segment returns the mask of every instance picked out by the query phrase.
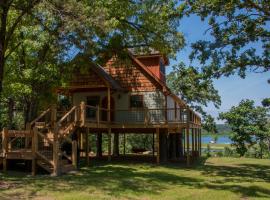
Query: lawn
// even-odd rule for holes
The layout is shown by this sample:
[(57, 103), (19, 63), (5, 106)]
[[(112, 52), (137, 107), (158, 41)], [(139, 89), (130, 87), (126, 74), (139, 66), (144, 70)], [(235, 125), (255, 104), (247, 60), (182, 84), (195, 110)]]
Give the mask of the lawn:
[(206, 149), (208, 144), (210, 146), (210, 149), (217, 150), (223, 150), (225, 146), (226, 147), (233, 148), (230, 144), (219, 144), (217, 143), (213, 144), (209, 144), (202, 143), (202, 148)]
[(164, 200), (177, 199), (197, 199), (216, 200), (220, 199), (224, 200), (229, 199), (270, 199), (270, 160), (264, 160), (241, 158), (210, 158), (200, 163), (189, 168), (182, 165), (173, 164), (175, 165), (158, 166), (151, 164), (113, 163), (97, 163), (88, 168), (82, 168), (79, 172), (59, 177), (53, 177), (42, 175), (33, 177), (24, 173), (20, 173), (10, 172), (6, 175), (1, 174), (0, 187), (0, 200), (15, 199), (58, 200), (69, 200), (76, 199), (80, 200), (99, 199), (160, 199)]

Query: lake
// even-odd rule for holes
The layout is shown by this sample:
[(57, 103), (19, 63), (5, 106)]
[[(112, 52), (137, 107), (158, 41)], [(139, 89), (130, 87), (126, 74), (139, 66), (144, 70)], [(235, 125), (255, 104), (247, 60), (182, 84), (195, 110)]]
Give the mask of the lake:
[[(218, 136), (217, 144), (231, 144), (232, 142), (230, 138), (228, 137), (230, 136)], [(209, 136), (203, 136), (202, 134), (202, 143), (208, 144), (209, 142), (213, 140), (213, 137)]]

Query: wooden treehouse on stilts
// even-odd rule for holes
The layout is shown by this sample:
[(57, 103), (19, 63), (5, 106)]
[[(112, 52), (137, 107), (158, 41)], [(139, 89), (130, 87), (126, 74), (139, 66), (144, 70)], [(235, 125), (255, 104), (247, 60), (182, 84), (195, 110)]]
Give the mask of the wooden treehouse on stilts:
[[(102, 67), (85, 59), (86, 69), (81, 70), (79, 65), (75, 70), (72, 78), (67, 87), (58, 87), (57, 93), (68, 97), (72, 104), (70, 110), (65, 112), (58, 109), (56, 105), (43, 112), (37, 119), (27, 125), (26, 130), (22, 131), (3, 129), (0, 141), (0, 162), (4, 171), (8, 169), (12, 160), (28, 160), (32, 167), (32, 174), (36, 173), (37, 165), (55, 176), (56, 175), (77, 169), (79, 157), (84, 157), (88, 165), (93, 157), (90, 153), (89, 137), (93, 133), (96, 137), (96, 157), (111, 160), (116, 159), (135, 158), (126, 154), (125, 142), (127, 134), (151, 134), (153, 138), (153, 145), (152, 154), (143, 157), (151, 157), (156, 163), (172, 161), (186, 162), (188, 166), (196, 159), (201, 156), (201, 118), (180, 98), (171, 92), (166, 84), (165, 75), (165, 67), (168, 63), (168, 59), (156, 51), (146, 54), (139, 54), (129, 51), (128, 58), (123, 62), (113, 57)], [(119, 149), (119, 136), (124, 137), (124, 153), (120, 156)], [(103, 152), (102, 147), (103, 135), (107, 135), (107, 153)], [(82, 59), (79, 54), (75, 59)], [(114, 148), (112, 153), (112, 145)]]

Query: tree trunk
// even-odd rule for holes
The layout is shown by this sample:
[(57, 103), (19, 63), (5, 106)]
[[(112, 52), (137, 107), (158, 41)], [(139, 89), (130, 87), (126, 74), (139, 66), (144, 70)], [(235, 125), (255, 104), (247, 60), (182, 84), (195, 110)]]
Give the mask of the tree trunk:
[(113, 148), (113, 156), (119, 156), (119, 133), (115, 133), (114, 135)]
[(102, 157), (102, 133), (97, 133), (96, 148), (96, 156), (98, 157)]
[(6, 37), (7, 23), (8, 9), (9, 9), (7, 4), (7, 0), (3, 0), (2, 4), (0, 10), (1, 8), (1, 21), (0, 26), (1, 24), (0, 31), (0, 95), (2, 92), (2, 87), (4, 74), (5, 56), (6, 46), (5, 48), (6, 42)]
[(11, 98), (9, 98), (8, 101), (8, 127), (9, 129), (13, 129), (14, 128), (13, 126), (14, 110), (14, 100)]

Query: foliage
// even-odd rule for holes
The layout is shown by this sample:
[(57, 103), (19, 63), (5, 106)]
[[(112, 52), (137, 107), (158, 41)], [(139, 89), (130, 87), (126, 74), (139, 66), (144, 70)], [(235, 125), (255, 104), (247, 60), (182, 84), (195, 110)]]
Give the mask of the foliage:
[(211, 79), (207, 77), (196, 68), (191, 66), (188, 67), (182, 62), (177, 65), (173, 66), (173, 70), (167, 77), (167, 83), (174, 93), (180, 96), (186, 102), (192, 106), (195, 110), (199, 112), (203, 115), (203, 119), (204, 129), (208, 131), (208, 132), (212, 132), (216, 133), (217, 132), (213, 116), (209, 115), (203, 110), (203, 106), (207, 106), (209, 103), (213, 103), (217, 109), (220, 106), (221, 102), (220, 96), (218, 95), (218, 91), (214, 88), (213, 83)]
[(206, 153), (206, 157), (211, 157), (211, 148), (210, 144), (207, 144)]
[(5, 0), (0, 3), (0, 78), (1, 112), (4, 116), (1, 120), (7, 118), (5, 124), (12, 124), (15, 111), (24, 113), (24, 121), (26, 122), (32, 119), (38, 111), (54, 100), (53, 88), (62, 84), (72, 70), (72, 66), (66, 64), (78, 51), (89, 59), (93, 59), (99, 62), (114, 54), (125, 53), (127, 48), (133, 48), (140, 51), (142, 46), (146, 52), (153, 48), (173, 58), (177, 51), (183, 47), (184, 39), (177, 29), (180, 17), (177, 1), (173, 0), (126, 1), (107, 0), (93, 1), (80, 1), (68, 0), (64, 3), (59, 0), (34, 0), (30, 1), (22, 0)]
[(226, 146), (225, 148), (224, 146), (224, 151), (223, 155), (226, 157), (233, 157), (234, 153), (232, 149)]
[(236, 150), (242, 157), (247, 151), (249, 146), (251, 146), (258, 142), (262, 150), (264, 141), (269, 137), (267, 126), (266, 128), (268, 115), (267, 113), (268, 109), (263, 107), (257, 106), (254, 105), (254, 101), (250, 100), (242, 100), (238, 106), (234, 106), (228, 112), (220, 113), (220, 119), (225, 120), (230, 126), (233, 132), (231, 139), (233, 141), (233, 145), (236, 146)]
[(202, 20), (206, 21), (207, 19), (210, 27), (207, 31), (212, 37), (210, 40), (200, 40), (193, 44), (192, 45), (193, 51), (190, 56), (190, 60), (198, 59), (201, 65), (203, 65), (203, 70), (206, 75), (217, 78), (223, 75), (228, 76), (237, 72), (241, 77), (245, 77), (245, 72), (248, 70), (259, 72), (264, 72), (269, 70), (270, 62), (270, 32), (269, 28), (270, 14), (269, 0), (256, 1), (252, 0), (226, 1), (198, 0), (193, 0), (191, 1), (184, 1), (183, 5), (186, 14), (189, 15), (194, 14), (200, 16)]

